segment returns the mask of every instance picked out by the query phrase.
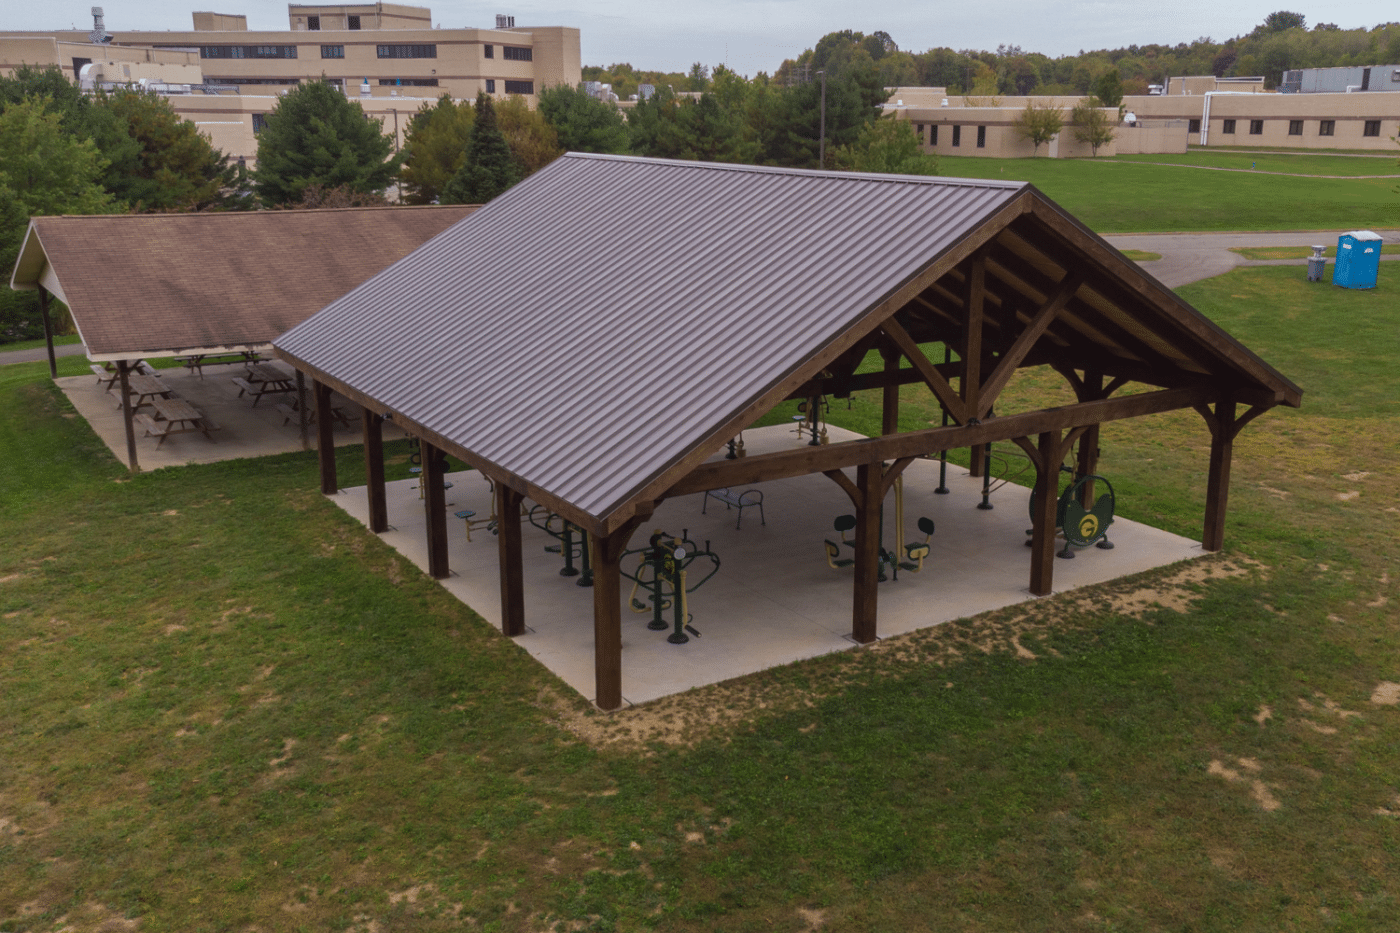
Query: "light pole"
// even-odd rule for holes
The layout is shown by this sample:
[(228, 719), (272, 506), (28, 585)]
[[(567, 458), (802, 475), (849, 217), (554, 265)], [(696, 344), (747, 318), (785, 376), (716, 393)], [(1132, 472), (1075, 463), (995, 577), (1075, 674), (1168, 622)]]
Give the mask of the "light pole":
[(825, 70), (821, 70), (816, 73), (821, 76), (821, 94), (819, 144), (819, 168), (824, 170), (825, 119), (826, 75)]

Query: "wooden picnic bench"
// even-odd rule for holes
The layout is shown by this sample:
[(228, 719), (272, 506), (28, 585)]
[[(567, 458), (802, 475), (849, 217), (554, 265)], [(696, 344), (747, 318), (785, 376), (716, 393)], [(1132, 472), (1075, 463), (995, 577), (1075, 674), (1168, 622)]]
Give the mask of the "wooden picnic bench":
[[(105, 385), (104, 391), (110, 392), (112, 385), (119, 380), (119, 373), (117, 367), (110, 362), (100, 364), (94, 363), (90, 364), (90, 368), (97, 378), (97, 385)], [(144, 360), (140, 360), (131, 367), (130, 372), (153, 376), (158, 372)]]
[(727, 509), (732, 508), (737, 508), (739, 513), (736, 523), (736, 531), (741, 527), (743, 512), (745, 508), (757, 506), (760, 512), (761, 524), (767, 525), (763, 509), (763, 495), (761, 491), (756, 489), (745, 490), (738, 493), (733, 492), (727, 487), (718, 489), (706, 491), (702, 503), (702, 514), (706, 514), (706, 509), (710, 498), (714, 498), (726, 504)]
[(221, 430), (221, 426), (215, 423), (192, 405), (182, 399), (156, 398), (151, 401), (157, 416), (140, 413), (133, 417), (133, 422), (142, 428), (146, 436), (158, 438), (157, 449), (169, 435), (182, 433), (201, 432), (209, 441), (214, 442), (211, 431)]
[(253, 397), (253, 407), (256, 407), (262, 396), (268, 394), (284, 394), (296, 390), (293, 381), (289, 378), (278, 380), (253, 381), (245, 378), (236, 377), (231, 380), (239, 389), (240, 399), (245, 393)]
[(198, 374), (203, 379), (202, 368), (207, 365), (226, 365), (243, 363), (249, 365), (263, 361), (261, 354), (255, 351), (241, 351), (223, 354), (202, 354), (173, 357), (188, 369)]

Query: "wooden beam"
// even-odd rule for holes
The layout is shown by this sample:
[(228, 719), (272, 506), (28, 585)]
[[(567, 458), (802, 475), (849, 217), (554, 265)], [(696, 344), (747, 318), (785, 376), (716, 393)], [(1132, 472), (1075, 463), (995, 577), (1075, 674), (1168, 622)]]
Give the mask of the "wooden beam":
[(446, 455), (429, 443), (420, 440), (423, 461), (421, 477), (424, 485), (424, 502), (429, 574), (436, 579), (449, 577), (448, 550), (444, 480)]
[(877, 639), (877, 607), (881, 513), (883, 500), (881, 496), (881, 471), (878, 463), (865, 463), (858, 467), (856, 484), (861, 494), (861, 502), (856, 514), (852, 633), (852, 639), (861, 644), (869, 643)]
[(978, 419), (985, 417), (1011, 377), (1034, 345), (1077, 290), (1082, 280), (1076, 273), (1070, 273), (1061, 282), (1056, 290), (1032, 317), (1031, 321), (1019, 334), (1010, 348), (999, 361), (995, 370), (981, 388), (975, 415)]
[(736, 486), (827, 471), (881, 461), (935, 454), (942, 450), (973, 446), (1053, 430), (1060, 430), (1186, 408), (1212, 397), (1218, 390), (1203, 385), (1156, 391), (988, 419), (976, 425), (954, 425), (902, 433), (886, 438), (867, 438), (822, 446), (751, 455), (741, 460), (704, 463), (665, 491), (666, 498), (728, 486)]
[[(884, 470), (881, 482), (880, 494), (882, 501), (888, 494), (897, 479), (917, 457), (905, 457), (897, 460)], [(897, 548), (901, 542), (896, 542)]]
[(632, 517), (617, 529), (605, 536), (591, 535), (592, 549), (595, 655), (595, 703), (601, 710), (615, 710), (622, 706), (621, 578), (619, 561), (635, 529), (651, 514), (647, 512)]
[(928, 359), (917, 344), (897, 321), (892, 318), (882, 323), (882, 328), (910, 361), (916, 371), (956, 422), (960, 424), (967, 420), (965, 413), (967, 409), (963, 401)]
[(965, 413), (960, 422), (980, 417), (981, 408), (980, 403), (983, 317), (984, 313), (986, 260), (985, 255), (980, 253), (973, 256), (970, 263), (964, 289), (964, 329), (962, 362), (963, 372), (959, 387)]
[(823, 471), (823, 475), (831, 479), (846, 492), (854, 507), (858, 509), (863, 501), (861, 490), (840, 468), (831, 470)]
[(1034, 462), (1037, 469), (1032, 517), (1032, 549), (1029, 589), (1034, 596), (1046, 596), (1052, 592), (1055, 545), (1055, 521), (1057, 508), (1060, 455), (1060, 431), (1053, 430), (1040, 433), (1038, 443), (1034, 448), (1023, 444), (1026, 451), (1035, 450)]
[(338, 485), (333, 434), (333, 416), (330, 403), (331, 389), (326, 383), (316, 380), (313, 384), (313, 392), (317, 415), (318, 459), (321, 491), (323, 495), (335, 495), (338, 491)]
[(298, 368), (295, 372), (296, 383), (297, 409), (300, 443), (303, 451), (310, 450), (309, 435), (309, 401), (306, 390), (305, 374)]
[(51, 378), (57, 379), (56, 356), (54, 342), (54, 333), (49, 308), (49, 291), (42, 285), (37, 285), (39, 294), (41, 314)]
[(120, 383), (121, 401), (127, 445), (129, 469), (132, 473), (141, 472), (137, 457), (136, 442), (133, 420), (134, 413), (131, 407), (129, 379), (130, 365), (127, 360), (118, 360), (116, 364), (118, 371), (118, 378)]
[(523, 544), (520, 507), (523, 497), (517, 492), (502, 484), (495, 484), (498, 548), (498, 556), (502, 613), (502, 633), (511, 637), (522, 635), (525, 631), (523, 567)]
[(362, 434), (365, 462), (369, 529), (376, 534), (388, 530), (389, 525), (387, 515), (382, 428), (383, 420), (381, 416), (367, 409), (362, 409)]
[(1226, 396), (1217, 401), (1212, 419), (1206, 420), (1212, 436), (1202, 546), (1205, 551), (1218, 551), (1223, 547), (1233, 446), (1236, 434), (1235, 417), (1235, 402), (1232, 397)]
[[(899, 384), (892, 380), (884, 386), (882, 393), (882, 435), (898, 434), (899, 408)], [(887, 378), (898, 375), (900, 354), (898, 348), (890, 347), (882, 350), (884, 365), (884, 372)]]

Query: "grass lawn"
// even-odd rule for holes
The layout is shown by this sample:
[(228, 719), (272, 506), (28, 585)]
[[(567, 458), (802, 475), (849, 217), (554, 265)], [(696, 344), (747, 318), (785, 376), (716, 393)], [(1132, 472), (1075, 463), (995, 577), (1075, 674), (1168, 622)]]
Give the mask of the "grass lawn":
[(1116, 156), (1114, 161), (1189, 166), (1310, 176), (1349, 176), (1390, 175), (1400, 179), (1400, 149), (1382, 160), (1296, 150), (1289, 152), (1244, 152), (1194, 149), (1184, 154), (1129, 154)]
[[(1241, 269), (1182, 292), (1306, 389), (1304, 409), (1272, 412), (1248, 427), (1237, 444), (1226, 554), (703, 689), (610, 717), (595, 713), (526, 655), (318, 494), (314, 458), (299, 454), (127, 475), (32, 363), (0, 367), (0, 520), (7, 542), (0, 565), (0, 930), (248, 931), (619, 930), (742, 931), (1388, 930), (1400, 926), (1400, 632), (1393, 606), (1400, 595), (1400, 375), (1393, 295), (1309, 286), (1297, 268)], [(1187, 535), (1199, 534), (1209, 442), (1198, 415), (1183, 412), (1105, 428), (1103, 471), (1116, 485), (1121, 513)], [(1006, 411), (1063, 395), (1056, 377), (1030, 371), (1011, 386)], [(832, 420), (860, 430), (880, 419), (873, 396), (833, 405)], [(907, 387), (902, 418), (913, 429), (936, 417), (920, 391)], [(359, 450), (340, 452), (341, 483), (362, 482)]]
[[(1214, 172), (1134, 162), (1126, 158), (1080, 159), (993, 159), (940, 156), (940, 174), (947, 176), (1029, 181), (1099, 233), (1179, 231), (1288, 230), (1384, 228), (1400, 225), (1400, 199), (1394, 179), (1336, 178), (1302, 178), (1277, 175)], [(1358, 162), (1374, 167), (1371, 160), (1333, 158), (1335, 162)]]
[(1121, 250), (1124, 256), (1129, 259), (1136, 262), (1143, 262), (1156, 261), (1162, 258), (1161, 254), (1148, 251), (1133, 249)]

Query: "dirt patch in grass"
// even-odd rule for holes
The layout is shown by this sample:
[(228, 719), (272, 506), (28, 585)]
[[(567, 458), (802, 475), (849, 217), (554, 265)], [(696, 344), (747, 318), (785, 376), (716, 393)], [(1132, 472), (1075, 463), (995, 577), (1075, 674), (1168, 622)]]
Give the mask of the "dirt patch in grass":
[(653, 745), (689, 747), (709, 738), (722, 738), (763, 719), (814, 706), (820, 700), (873, 677), (899, 676), (920, 667), (949, 665), (970, 654), (1010, 653), (1028, 663), (1055, 651), (1034, 641), (1057, 632), (1083, 627), (1087, 618), (1100, 618), (1105, 607), (1118, 616), (1137, 619), (1157, 610), (1186, 612), (1212, 581), (1264, 573), (1264, 566), (1243, 556), (1216, 555), (1126, 580), (1083, 589), (890, 638), (804, 666), (800, 688), (791, 682), (792, 672), (780, 667), (606, 714), (560, 688), (542, 688), (536, 702), (558, 724), (594, 748), (646, 753)]

